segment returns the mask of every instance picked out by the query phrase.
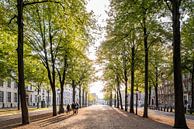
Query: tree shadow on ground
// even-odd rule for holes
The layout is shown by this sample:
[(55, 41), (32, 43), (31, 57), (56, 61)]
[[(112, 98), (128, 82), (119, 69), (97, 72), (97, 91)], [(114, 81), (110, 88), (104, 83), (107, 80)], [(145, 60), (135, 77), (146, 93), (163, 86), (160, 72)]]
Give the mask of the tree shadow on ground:
[[(0, 129), (2, 128), (3, 129), (10, 129), (15, 128), (21, 126), (23, 126), (21, 122), (22, 121), (21, 118), (15, 118), (5, 121), (3, 121), (0, 125)], [(50, 117), (52, 116), (52, 113), (48, 113), (39, 115), (31, 116), (30, 117), (30, 122), (34, 122), (49, 118)]]
[[(33, 116), (30, 116), (30, 125), (31, 123), (35, 123), (35, 122), (41, 126), (42, 127), (43, 127), (56, 123), (69, 118), (70, 117), (74, 115), (72, 114), (65, 114), (67, 113), (60, 114), (57, 116), (53, 117), (52, 114), (53, 113), (48, 113), (46, 114), (37, 115)], [(21, 122), (21, 118), (15, 118), (17, 119), (13, 119), (6, 121), (4, 121), (4, 122), (0, 124), (0, 129), (11, 129), (21, 127), (26, 125), (22, 125)]]
[[(129, 121), (132, 121), (130, 122), (135, 123), (137, 121), (142, 125), (144, 129), (150, 129), (148, 128), (152, 129), (159, 128), (164, 129), (162, 128), (167, 129), (172, 129), (173, 127), (167, 124), (157, 121), (154, 120), (148, 117), (149, 118), (145, 118), (141, 116), (141, 114), (136, 115), (132, 113), (126, 112), (120, 109), (115, 109), (116, 111), (117, 112), (121, 115), (129, 119)], [(143, 124), (143, 123), (147, 123), (148, 124)]]
[(64, 114), (66, 115), (63, 114), (61, 115), (57, 115), (59, 116), (49, 118), (45, 120), (39, 122), (37, 123), (41, 126), (39, 127), (45, 127), (59, 122), (69, 118), (75, 115), (71, 114)]

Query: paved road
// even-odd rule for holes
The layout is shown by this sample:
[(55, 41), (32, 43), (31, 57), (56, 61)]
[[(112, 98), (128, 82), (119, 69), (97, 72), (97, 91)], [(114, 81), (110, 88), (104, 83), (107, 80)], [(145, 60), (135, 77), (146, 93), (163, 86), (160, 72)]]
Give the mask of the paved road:
[(78, 114), (79, 115), (71, 115), (73, 114), (65, 115), (60, 115), (48, 119), (35, 122), (32, 122), (30, 125), (17, 127), (19, 128), (17, 129), (25, 129), (29, 128), (38, 129), (36, 128), (43, 129), (93, 129), (143, 129), (171, 129), (173, 128), (167, 125), (155, 122), (149, 119), (145, 119), (141, 117), (131, 114), (106, 106), (98, 105), (94, 105), (96, 106), (92, 106), (85, 108), (81, 109)]

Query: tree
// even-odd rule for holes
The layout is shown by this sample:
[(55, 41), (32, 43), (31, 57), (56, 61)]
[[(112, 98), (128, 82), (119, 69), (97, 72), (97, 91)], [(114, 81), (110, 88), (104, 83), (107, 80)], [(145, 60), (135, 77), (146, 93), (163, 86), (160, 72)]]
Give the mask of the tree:
[[(67, 59), (68, 61), (67, 56), (67, 54), (65, 54), (64, 57), (63, 62), (64, 60), (62, 70), (57, 69), (57, 71), (59, 79), (61, 91), (60, 98), (61, 96), (60, 100), (62, 100), (60, 102), (59, 113), (64, 113), (63, 102), (63, 97), (64, 87), (66, 76), (66, 74), (68, 66)], [(62, 75), (61, 72), (60, 71), (62, 71)]]
[[(32, 47), (36, 55), (38, 55), (41, 61), (45, 68), (46, 68), (49, 80), (53, 95), (53, 116), (57, 115), (56, 108), (56, 92), (55, 88), (56, 78), (56, 69), (59, 65), (59, 68), (64, 68), (58, 62), (65, 62), (66, 58), (65, 59), (66, 55), (63, 51), (68, 49), (68, 43), (74, 44), (74, 46), (78, 44), (83, 47), (77, 47), (81, 49), (87, 45), (88, 39), (86, 41), (87, 35), (87, 27), (89, 24), (89, 18), (90, 14), (86, 13), (84, 6), (84, 3), (78, 0), (79, 1), (75, 1), (69, 2), (73, 5), (80, 8), (75, 8), (69, 7), (69, 4), (65, 4), (61, 2), (54, 2), (50, 1), (50, 2), (44, 4), (36, 5), (32, 6), (30, 11), (28, 13), (30, 16), (27, 22), (29, 26), (27, 28), (26, 35), (28, 38), (29, 45)], [(58, 72), (58, 76), (62, 75), (59, 81), (61, 84), (61, 98), (63, 95), (63, 87), (65, 79), (66, 63), (62, 63), (65, 64), (65, 68), (62, 74), (62, 71)], [(63, 10), (66, 10), (66, 13), (64, 14)], [(59, 11), (53, 11), (57, 9)], [(63, 103), (63, 101), (60, 102)]]
[[(45, 77), (46, 71), (46, 70), (41, 63), (38, 57), (34, 56), (28, 56), (24, 58), (25, 60), (25, 82), (29, 85), (33, 86), (37, 91), (37, 98), (38, 96), (37, 103), (37, 108), (39, 108), (40, 100), (41, 99), (40, 96), (40, 92), (41, 88), (46, 88), (45, 84), (46, 86), (48, 83), (48, 79), (46, 75)], [(28, 49), (30, 49), (29, 47)]]
[(120, 104), (121, 109), (123, 109), (122, 99), (121, 92), (121, 81), (123, 81), (124, 76), (123, 72), (124, 68), (123, 69), (123, 64), (122, 64), (124, 60), (122, 60), (123, 56), (122, 55), (122, 51), (119, 51), (121, 50), (116, 48), (119, 46), (117, 46), (113, 48), (110, 46), (114, 46), (117, 42), (117, 41), (115, 42), (114, 38), (111, 39), (106, 41), (100, 46), (99, 52), (98, 50), (98, 57), (99, 57), (98, 61), (104, 65), (106, 66), (105, 69), (104, 75), (104, 79), (105, 81), (110, 80), (114, 82), (115, 88), (114, 88), (117, 94), (117, 106), (118, 108)]
[(17, 50), (18, 56), (18, 86), (20, 90), (20, 95), (22, 111), (22, 124), (29, 124), (28, 107), (27, 109), (26, 98), (25, 86), (24, 79), (24, 69), (23, 52), (23, 46), (24, 42), (23, 29), (24, 24), (23, 23), (23, 0), (17, 0), (17, 16), (18, 32), (18, 46)]
[[(144, 81), (145, 85), (145, 90), (144, 113), (144, 117), (148, 117), (147, 113), (148, 107), (147, 102), (148, 104), (148, 60), (148, 51), (150, 46), (158, 40), (161, 38), (157, 35), (155, 39), (150, 38), (152, 35), (154, 31), (151, 29), (155, 28), (152, 26), (157, 23), (156, 18), (156, 14), (160, 8), (159, 3), (153, 0), (148, 2), (144, 0), (130, 1), (120, 1), (112, 0), (111, 2), (111, 6), (112, 10), (111, 10), (110, 14), (112, 17), (110, 24), (108, 27), (113, 28), (112, 31), (114, 36), (115, 32), (118, 39), (118, 34), (121, 34), (125, 40), (129, 42), (130, 49), (131, 48), (136, 47), (140, 44), (137, 43), (143, 42), (144, 50), (145, 55), (144, 53), (145, 79)], [(133, 110), (133, 90), (134, 92), (133, 85), (133, 80), (134, 80), (133, 76), (133, 72), (134, 62), (131, 62), (131, 99), (130, 106), (131, 112), (135, 112)], [(141, 37), (137, 39), (140, 40), (134, 44), (133, 39), (133, 38), (135, 34), (136, 40), (138, 36), (139, 37)], [(134, 57), (131, 56), (131, 61)], [(135, 55), (131, 53), (129, 55)], [(132, 31), (134, 34), (131, 34)]]
[(168, 7), (172, 14), (172, 19), (173, 37), (173, 63), (174, 81), (175, 101), (175, 120), (174, 127), (177, 128), (182, 128), (186, 129), (188, 128), (187, 126), (185, 117), (184, 112), (183, 95), (182, 77), (181, 66), (181, 62), (180, 47), (181, 43), (180, 28), (180, 11), (182, 0), (169, 0), (171, 1), (165, 0)]
[[(151, 48), (149, 52), (149, 59), (150, 57), (149, 68), (150, 66), (149, 73), (150, 73), (149, 76), (150, 87), (150, 91), (151, 93), (151, 88), (153, 88), (155, 93), (155, 101), (154, 103), (156, 107), (157, 109), (159, 105), (158, 98), (158, 86), (160, 82), (160, 78), (162, 73), (164, 74), (163, 65), (167, 65), (165, 58), (168, 57), (168, 58), (166, 59), (171, 60), (171, 56), (167, 55), (169, 54), (168, 50), (165, 50), (168, 48), (165, 48), (159, 41), (158, 43), (153, 45), (152, 47), (151, 45)], [(149, 104), (151, 104), (150, 101), (150, 95), (149, 98)]]
[[(32, 14), (37, 14), (34, 17), (33, 21), (28, 21), (30, 26), (28, 27), (30, 27), (27, 32), (28, 35), (26, 36), (29, 36), (29, 44), (33, 49), (36, 52), (45, 68), (46, 68), (49, 81), (52, 90), (53, 98), (53, 116), (55, 116), (57, 115), (56, 104), (56, 90), (55, 86), (56, 78), (55, 80), (56, 74), (55, 70), (56, 66), (56, 59), (59, 47), (59, 45), (61, 42), (61, 37), (60, 35), (64, 32), (58, 33), (58, 25), (53, 23), (56, 23), (54, 16), (52, 14), (55, 12), (51, 11), (51, 8), (54, 9), (54, 6), (51, 6), (49, 3), (47, 7), (44, 7), (44, 5), (36, 5), (35, 9), (31, 12), (29, 13), (33, 13), (30, 15), (33, 16)], [(36, 23), (35, 24), (35, 25), (32, 24)], [(48, 24), (48, 25), (46, 24), (47, 22)]]
[[(75, 99), (75, 94), (76, 94), (75, 90), (78, 85), (79, 87), (78, 86), (79, 89), (79, 100), (81, 100), (81, 95), (80, 97), (81, 93), (80, 94), (81, 90), (81, 86), (84, 85), (85, 85), (83, 94), (85, 91), (86, 93), (85, 89), (88, 89), (85, 87), (89, 85), (88, 84), (92, 79), (93, 71), (90, 60), (82, 53), (80, 52), (82, 51), (74, 51), (74, 55), (77, 55), (75, 56), (73, 56), (70, 60), (69, 65), (69, 69), (67, 74), (68, 78), (68, 82), (72, 82), (71, 83), (73, 90), (72, 96), (73, 94), (72, 99), (73, 102), (77, 101)], [(77, 56), (78, 54), (80, 56)], [(86, 99), (85, 100), (86, 102)]]
[(185, 24), (184, 22), (183, 28), (181, 33), (182, 35), (182, 51), (181, 49), (182, 62), (183, 70), (185, 70), (187, 72), (191, 73), (191, 109), (194, 109), (194, 57), (193, 52), (192, 54), (194, 48), (193, 43), (194, 42), (193, 33), (194, 31), (192, 27), (194, 24), (194, 19), (191, 14), (191, 16), (186, 22)]

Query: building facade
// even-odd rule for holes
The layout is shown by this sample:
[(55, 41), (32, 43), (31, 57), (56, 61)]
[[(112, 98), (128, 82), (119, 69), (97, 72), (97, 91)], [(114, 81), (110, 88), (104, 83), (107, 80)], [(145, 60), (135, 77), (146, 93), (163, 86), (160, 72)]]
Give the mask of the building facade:
[[(13, 79), (9, 78), (10, 79), (4, 80), (0, 79), (0, 108), (16, 108), (18, 105), (18, 91), (17, 84)], [(38, 94), (38, 89), (32, 86), (26, 86), (26, 97), (27, 105), (30, 107), (37, 107), (35, 106), (39, 105), (39, 107), (44, 107), (52, 105), (52, 92), (51, 90), (47, 90), (43, 88), (40, 88)], [(64, 105), (71, 104), (72, 102), (72, 90), (71, 86), (65, 86), (64, 91)], [(56, 102), (58, 106), (60, 103), (60, 89), (58, 88), (56, 88)], [(79, 99), (79, 90), (77, 87), (75, 91), (76, 91), (75, 100), (78, 101)], [(82, 96), (81, 97), (82, 99)]]
[(0, 108), (13, 107), (17, 107), (18, 97), (17, 86), (16, 82), (12, 81), (12, 79), (10, 79), (4, 80), (0, 79)]
[[(161, 84), (158, 88), (158, 99), (159, 105), (164, 106), (170, 106), (174, 107), (174, 98), (175, 100), (174, 93), (174, 86), (173, 81), (163, 80), (162, 86)], [(191, 95), (192, 95), (191, 92), (191, 74), (185, 74), (182, 76), (183, 90), (183, 97), (184, 103), (187, 108), (188, 108), (190, 104), (191, 105), (192, 98)], [(153, 87), (151, 95), (151, 105), (155, 105), (155, 92)]]

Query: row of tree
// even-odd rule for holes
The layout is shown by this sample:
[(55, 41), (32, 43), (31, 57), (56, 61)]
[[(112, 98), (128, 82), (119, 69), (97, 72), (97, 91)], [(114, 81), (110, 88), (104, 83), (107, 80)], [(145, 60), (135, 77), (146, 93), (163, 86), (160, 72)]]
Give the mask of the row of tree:
[(92, 39), (89, 33), (89, 30), (94, 27), (91, 17), (92, 14), (87, 12), (85, 7), (86, 3), (84, 0), (74, 0), (70, 1), (58, 0), (30, 0), (26, 1), (20, 0), (4, 0), (0, 2), (0, 54), (1, 78), (13, 77), (18, 83), (18, 89), (20, 95), (22, 116), (22, 124), (29, 124), (29, 118), (26, 97), (25, 84), (31, 85), (35, 86), (38, 90), (43, 87), (49, 91), (51, 88), (52, 94), (53, 117), (57, 115), (56, 100), (56, 87), (60, 88), (60, 104), (59, 113), (64, 113), (63, 102), (64, 85), (71, 85), (73, 89), (73, 100), (75, 103), (75, 90), (77, 86), (79, 89), (79, 99), (80, 103), (88, 98), (81, 98), (81, 89), (84, 97), (88, 90), (88, 85), (92, 78), (93, 70), (91, 61), (87, 58), (86, 53), (88, 46)]
[[(155, 90), (156, 106), (157, 108), (159, 104), (158, 99), (158, 85), (162, 83), (163, 80), (174, 80), (175, 106), (175, 119), (174, 128), (188, 128), (186, 122), (184, 112), (183, 95), (182, 72), (191, 73), (192, 77), (192, 102), (191, 107), (194, 108), (194, 55), (193, 48), (194, 38), (192, 25), (194, 27), (193, 9), (193, 1), (175, 0), (135, 0), (131, 1), (125, 0), (120, 1), (116, 0), (111, 0), (111, 8), (109, 12), (110, 19), (108, 20), (106, 40), (101, 45), (98, 52), (99, 62), (104, 65), (104, 81), (106, 81), (106, 85), (104, 89), (105, 93), (105, 97), (110, 99), (110, 105), (112, 105), (113, 96), (115, 100), (114, 104), (123, 109), (121, 90), (124, 86), (125, 92), (125, 111), (128, 111), (128, 97), (130, 97), (130, 112), (134, 114), (134, 91), (144, 91), (145, 96), (143, 117), (148, 117), (148, 89), (150, 93), (153, 86)], [(127, 95), (130, 91), (130, 96)], [(171, 74), (174, 73), (174, 76)]]

